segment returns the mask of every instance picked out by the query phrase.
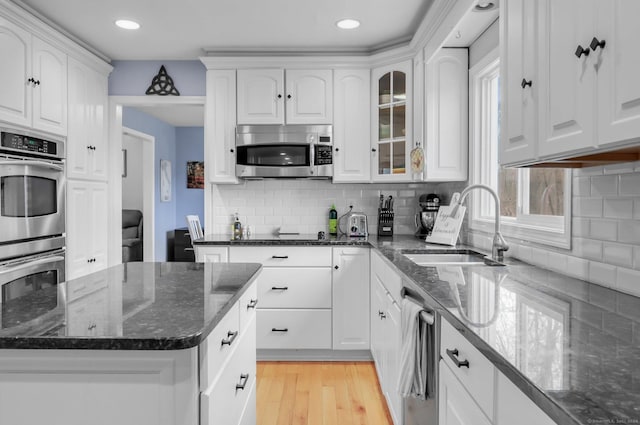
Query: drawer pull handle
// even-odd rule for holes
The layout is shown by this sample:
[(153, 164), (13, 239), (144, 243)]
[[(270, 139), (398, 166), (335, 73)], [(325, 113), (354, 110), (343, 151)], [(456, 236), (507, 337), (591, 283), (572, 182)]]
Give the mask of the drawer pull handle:
[(446, 349), (446, 351), (447, 355), (451, 358), (455, 365), (459, 368), (465, 367), (469, 368), (469, 361), (467, 360), (460, 361), (457, 357), (459, 354), (458, 349), (450, 350), (451, 349)]
[(240, 383), (238, 384), (236, 384), (236, 390), (244, 390), (249, 378), (249, 374), (241, 374), (240, 377)]
[(255, 308), (258, 302), (258, 300), (256, 299), (251, 299), (249, 304), (247, 304), (247, 309)]
[(272, 328), (272, 332), (288, 332), (288, 328), (279, 329), (277, 328)]
[(285, 286), (283, 287), (275, 287), (275, 286), (270, 289), (274, 290), (278, 290), (285, 291), (289, 289), (289, 288)]
[(272, 258), (275, 259), (288, 259), (289, 257), (287, 255), (283, 256), (279, 256), (273, 255)]
[(231, 346), (233, 342), (236, 338), (238, 334), (238, 331), (232, 332), (233, 331), (229, 331), (227, 334), (227, 339), (222, 339), (221, 344), (221, 346), (226, 345), (227, 345)]
[(378, 312), (380, 319), (384, 319), (386, 318), (386, 314), (382, 311), (380, 311)]

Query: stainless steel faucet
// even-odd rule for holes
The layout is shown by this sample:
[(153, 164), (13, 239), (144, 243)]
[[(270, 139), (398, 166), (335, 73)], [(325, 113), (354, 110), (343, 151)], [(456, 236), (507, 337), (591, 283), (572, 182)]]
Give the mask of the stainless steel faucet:
[(474, 189), (483, 189), (489, 192), (495, 200), (495, 231), (492, 243), (492, 259), (495, 261), (502, 262), (504, 258), (503, 252), (508, 250), (509, 246), (501, 234), (500, 229), (500, 201), (495, 191), (489, 186), (481, 184), (475, 184), (469, 186), (463, 190), (452, 211), (452, 215), (456, 216), (458, 207), (463, 204), (470, 191)]

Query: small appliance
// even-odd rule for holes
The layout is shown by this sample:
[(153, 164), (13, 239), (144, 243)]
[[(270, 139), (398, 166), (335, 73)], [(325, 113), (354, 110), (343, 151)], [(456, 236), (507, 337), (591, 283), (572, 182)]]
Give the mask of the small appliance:
[(422, 194), (419, 198), (419, 210), (415, 216), (415, 222), (417, 229), (415, 235), (419, 238), (423, 239), (430, 234), (433, 228), (438, 211), (440, 207), (440, 196), (432, 192), (432, 194)]
[(356, 212), (352, 212), (348, 217), (347, 223), (348, 227), (347, 234), (351, 237), (368, 237), (368, 228), (367, 217), (364, 213)]

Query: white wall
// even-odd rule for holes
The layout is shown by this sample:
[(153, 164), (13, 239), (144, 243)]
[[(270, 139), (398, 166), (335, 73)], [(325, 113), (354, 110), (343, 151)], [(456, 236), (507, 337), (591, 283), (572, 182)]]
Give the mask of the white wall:
[(123, 147), (127, 152), (127, 176), (122, 178), (122, 209), (134, 209), (143, 211), (143, 201), (142, 197), (143, 183), (142, 154), (142, 142), (138, 139), (132, 136), (124, 134), (123, 137)]
[(319, 231), (328, 232), (328, 212), (334, 202), (339, 216), (348, 211), (349, 205), (354, 205), (354, 211), (364, 212), (368, 216), (369, 233), (377, 234), (377, 212), (380, 192), (386, 197), (390, 195), (395, 199), (394, 208), (395, 212), (394, 229), (395, 234), (411, 234), (415, 233), (414, 215), (417, 211), (418, 196), (424, 193), (437, 193), (441, 195), (444, 203), (448, 203), (451, 194), (455, 191), (459, 192), (465, 187), (465, 183), (413, 184), (333, 184), (329, 181), (321, 180), (263, 180), (261, 181), (245, 181), (238, 185), (212, 185), (212, 204), (214, 216), (214, 228), (206, 233), (229, 235), (233, 214), (237, 211), (244, 226), (249, 225), (253, 227), (254, 234), (270, 234), (282, 226), (292, 226), (300, 233), (315, 234)]
[(469, 48), (469, 68), (472, 68), (476, 64), (491, 51), (499, 46), (499, 29), (498, 20), (497, 20), (479, 36)]

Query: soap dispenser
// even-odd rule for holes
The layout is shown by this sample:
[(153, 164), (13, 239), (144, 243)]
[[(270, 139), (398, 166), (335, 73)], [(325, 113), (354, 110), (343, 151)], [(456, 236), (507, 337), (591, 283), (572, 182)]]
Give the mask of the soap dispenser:
[(242, 238), (242, 225), (239, 219), (238, 213), (236, 211), (233, 226), (233, 240), (237, 240)]

